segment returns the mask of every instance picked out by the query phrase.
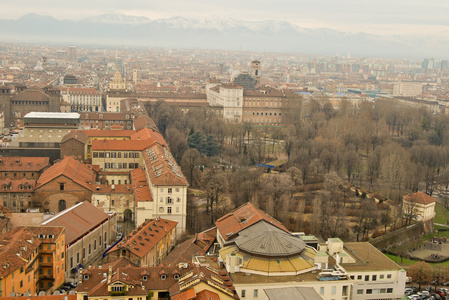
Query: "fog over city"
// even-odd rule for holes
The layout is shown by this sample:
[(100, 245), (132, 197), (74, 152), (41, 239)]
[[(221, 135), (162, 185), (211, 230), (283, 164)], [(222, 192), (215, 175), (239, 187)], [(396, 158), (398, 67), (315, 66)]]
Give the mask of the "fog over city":
[(444, 1), (386, 1), (364, 2), (348, 0), (342, 1), (228, 1), (225, 6), (222, 1), (133, 1), (125, 7), (121, 1), (83, 1), (71, 2), (49, 1), (40, 2), (20, 0), (0, 3), (0, 37), (12, 41), (23, 39), (31, 43), (41, 41), (56, 43), (72, 41), (87, 44), (145, 46), (219, 49), (253, 51), (300, 52), (311, 54), (333, 54), (343, 52), (371, 56), (420, 57), (427, 56), (446, 57), (449, 50), (449, 22), (446, 16), (449, 11), (449, 4)]

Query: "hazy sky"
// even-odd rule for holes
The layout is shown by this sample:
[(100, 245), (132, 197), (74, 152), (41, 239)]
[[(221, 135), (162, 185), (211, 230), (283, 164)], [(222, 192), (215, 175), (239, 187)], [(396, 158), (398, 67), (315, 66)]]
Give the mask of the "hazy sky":
[(77, 20), (95, 15), (117, 13), (132, 15), (145, 16), (151, 19), (168, 18), (173, 16), (194, 17), (215, 17), (232, 18), (244, 20), (284, 20), (292, 22), (302, 27), (314, 28), (326, 27), (341, 31), (354, 32), (360, 31), (377, 34), (428, 34), (449, 37), (449, 1), (441, 0), (378, 0), (374, 1), (358, 0), (234, 0), (221, 1), (211, 0), (206, 1), (192, 0), (132, 0), (128, 1), (120, 0), (80, 0), (72, 1), (50, 0), (16, 0), (12, 1), (0, 0), (0, 19), (15, 19), (32, 12), (44, 15), (49, 15), (59, 19), (66, 19)]

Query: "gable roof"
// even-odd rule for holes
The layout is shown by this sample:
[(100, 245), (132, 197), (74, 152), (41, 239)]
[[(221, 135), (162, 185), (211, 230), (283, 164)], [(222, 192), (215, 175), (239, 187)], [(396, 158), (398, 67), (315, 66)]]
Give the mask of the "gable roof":
[(82, 186), (89, 190), (93, 190), (93, 186), (88, 183), (94, 183), (96, 178), (96, 173), (86, 165), (77, 160), (72, 157), (66, 157), (61, 161), (55, 164), (43, 172), (39, 178), (36, 185), (35, 189), (37, 189), (48, 183), (54, 179), (62, 175)]
[(240, 207), (222, 217), (215, 222), (218, 230), (225, 241), (226, 241), (231, 237), (235, 235), (240, 231), (262, 220), (267, 222), (281, 229), (286, 232), (288, 232), (287, 228), (278, 221), (273, 218), (264, 212), (258, 209), (248, 202)]
[(11, 171), (15, 171), (38, 172), (42, 171), (46, 167), (50, 166), (49, 157), (0, 157), (0, 172)]
[(87, 201), (84, 201), (62, 211), (51, 218), (43, 222), (41, 225), (48, 226), (62, 226), (66, 228), (66, 244), (68, 245), (77, 240), (81, 237), (95, 228), (106, 220), (110, 218), (110, 216)]
[(134, 231), (123, 239), (123, 240), (108, 251), (108, 253), (116, 251), (120, 251), (120, 249), (126, 249), (137, 256), (143, 258), (151, 249), (157, 245), (159, 241), (163, 239), (166, 235), (174, 229), (178, 223), (167, 219), (155, 218), (157, 219), (151, 219), (146, 221), (142, 224)]
[(109, 140), (103, 139), (105, 140), (96, 140), (92, 141), (92, 150), (101, 151), (108, 151), (106, 150), (115, 151), (120, 151), (118, 150), (127, 151), (142, 151), (149, 146), (156, 142), (152, 139), (140, 140)]
[(418, 203), (426, 205), (429, 204), (436, 202), (436, 200), (432, 197), (422, 192), (415, 192), (417, 193), (405, 195), (404, 197), (404, 201), (406, 201)]
[(89, 137), (129, 137), (137, 131), (134, 130), (83, 130), (82, 132), (86, 134)]
[(88, 137), (83, 131), (79, 130), (74, 130), (72, 131), (66, 135), (65, 135), (61, 141), (61, 143), (63, 143), (69, 140), (73, 139), (78, 141), (82, 143), (82, 144), (86, 144), (88, 140)]
[(148, 171), (149, 176), (152, 184), (158, 186), (188, 186), (188, 183), (170, 152), (168, 147), (155, 143), (145, 150), (143, 153), (144, 162)]
[(191, 238), (176, 246), (165, 258), (162, 262), (163, 265), (170, 266), (174, 266), (180, 263), (188, 263), (192, 261), (192, 256), (201, 256), (207, 253), (207, 252), (216, 240), (216, 228), (214, 227), (198, 234)]

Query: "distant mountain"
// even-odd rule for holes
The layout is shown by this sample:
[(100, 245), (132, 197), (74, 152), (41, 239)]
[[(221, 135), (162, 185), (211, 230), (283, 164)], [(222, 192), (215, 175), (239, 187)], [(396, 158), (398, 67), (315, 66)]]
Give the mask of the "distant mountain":
[(170, 47), (283, 52), (314, 54), (350, 53), (354, 55), (367, 56), (427, 57), (436, 56), (445, 57), (449, 51), (449, 41), (426, 37), (381, 36), (364, 33), (348, 33), (337, 31), (327, 28), (313, 29), (300, 27), (288, 22), (268, 20), (262, 21), (245, 21), (232, 19), (214, 18), (191, 19), (178, 16), (169, 18), (152, 20), (141, 16), (117, 15), (111, 14), (89, 17), (79, 21), (63, 20), (58, 20), (52, 17), (33, 14), (28, 14), (16, 20), (0, 20), (0, 39), (4, 41), (66, 44), (93, 45), (116, 45)]

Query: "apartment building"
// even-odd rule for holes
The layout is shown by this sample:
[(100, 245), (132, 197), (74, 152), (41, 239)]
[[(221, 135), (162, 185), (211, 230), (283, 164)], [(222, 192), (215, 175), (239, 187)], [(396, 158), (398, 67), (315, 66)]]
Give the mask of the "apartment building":
[(0, 271), (0, 295), (4, 297), (9, 295), (10, 293), (23, 294), (27, 292), (33, 294), (42, 291), (51, 291), (58, 287), (64, 283), (65, 261), (65, 231), (64, 227), (21, 226), (15, 228), (9, 232), (0, 236), (0, 254), (2, 261)]

